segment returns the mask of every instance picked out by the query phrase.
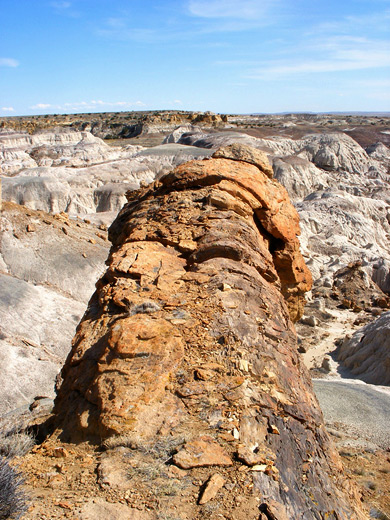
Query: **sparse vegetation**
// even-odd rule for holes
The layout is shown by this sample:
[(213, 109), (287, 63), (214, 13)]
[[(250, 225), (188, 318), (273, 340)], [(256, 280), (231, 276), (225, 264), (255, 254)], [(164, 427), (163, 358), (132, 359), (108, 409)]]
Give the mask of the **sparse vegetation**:
[(2, 417), (0, 420), (0, 455), (7, 457), (21, 456), (27, 453), (32, 448), (35, 443), (34, 437), (28, 429), (27, 420), (22, 417), (14, 418), (16, 417)]
[(0, 520), (5, 520), (9, 519), (16, 520), (26, 511), (26, 498), (23, 489), (23, 479), (20, 473), (10, 465), (8, 460), (4, 457), (0, 457)]
[(162, 438), (153, 444), (151, 445), (146, 445), (138, 438), (132, 435), (121, 435), (108, 438), (102, 444), (102, 448), (107, 450), (122, 447), (130, 448), (133, 450), (137, 450), (143, 453), (152, 455), (155, 458), (164, 463), (171, 458), (173, 454), (177, 451), (178, 447), (185, 443), (186, 439), (182, 438)]
[(170, 478), (167, 466), (159, 461), (151, 460), (150, 461), (141, 463), (129, 469), (128, 476), (131, 479), (138, 479), (148, 487), (152, 488), (155, 495), (160, 497), (169, 496), (177, 496), (184, 486), (185, 488), (186, 482), (182, 480), (178, 480)]

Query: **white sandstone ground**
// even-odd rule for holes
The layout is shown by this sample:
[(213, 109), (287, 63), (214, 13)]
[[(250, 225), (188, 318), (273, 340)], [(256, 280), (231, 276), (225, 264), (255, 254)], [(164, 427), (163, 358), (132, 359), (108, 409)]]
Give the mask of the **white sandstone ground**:
[(0, 222), (0, 379), (2, 383), (0, 393), (0, 413), (30, 404), (36, 396), (54, 397), (54, 380), (68, 354), (75, 329), (84, 312), (97, 280), (104, 270), (104, 263), (108, 253), (108, 244), (105, 231), (76, 219), (69, 219), (66, 214), (54, 216), (11, 203), (4, 202)]

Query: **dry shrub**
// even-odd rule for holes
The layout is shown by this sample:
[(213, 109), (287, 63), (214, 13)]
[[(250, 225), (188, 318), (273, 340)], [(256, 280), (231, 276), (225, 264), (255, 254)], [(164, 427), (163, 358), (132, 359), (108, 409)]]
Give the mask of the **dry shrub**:
[(0, 417), (0, 455), (7, 457), (22, 456), (28, 452), (32, 448), (35, 443), (34, 437), (28, 429), (28, 418), (21, 416), (16, 417), (12, 416), (8, 416), (4, 417)]
[(22, 487), (24, 482), (20, 473), (11, 466), (6, 458), (0, 456), (0, 520), (5, 520), (10, 519), (14, 520), (19, 519), (24, 512), (26, 512), (26, 498)]

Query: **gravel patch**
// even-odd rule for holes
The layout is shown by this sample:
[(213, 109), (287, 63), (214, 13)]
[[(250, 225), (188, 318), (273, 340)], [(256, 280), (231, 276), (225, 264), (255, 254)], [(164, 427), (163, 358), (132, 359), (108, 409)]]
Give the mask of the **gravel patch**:
[(322, 408), (327, 426), (342, 432), (348, 438), (347, 445), (360, 445), (364, 447), (376, 447), (386, 450), (390, 449), (390, 389), (378, 388), (355, 380), (343, 381), (316, 379), (313, 383), (315, 392)]

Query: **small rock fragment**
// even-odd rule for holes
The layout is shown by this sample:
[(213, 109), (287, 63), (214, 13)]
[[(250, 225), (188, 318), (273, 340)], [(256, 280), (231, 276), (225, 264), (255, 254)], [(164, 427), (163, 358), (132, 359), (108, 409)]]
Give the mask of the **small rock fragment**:
[(68, 456), (69, 454), (67, 450), (63, 447), (55, 447), (53, 451), (53, 455), (57, 458), (64, 458)]
[(273, 480), (278, 481), (279, 479), (279, 471), (276, 467), (276, 466), (271, 465), (267, 465), (266, 470), (265, 468), (265, 473), (273, 478)]
[(71, 510), (72, 508), (71, 504), (67, 502), (59, 502), (57, 505), (62, 508), (65, 509)]
[(225, 283), (222, 283), (219, 288), (221, 291), (226, 292), (232, 290), (232, 288), (229, 284)]
[(196, 369), (194, 374), (196, 379), (204, 381), (210, 380), (211, 379), (215, 376), (215, 372), (211, 371), (212, 370), (207, 370), (199, 368), (197, 369)]
[(318, 319), (314, 316), (305, 316), (301, 318), (300, 322), (311, 327), (317, 327), (318, 325)]
[(178, 246), (181, 252), (188, 253), (195, 251), (197, 248), (197, 244), (195, 241), (189, 240), (181, 240), (178, 245)]
[(283, 504), (272, 499), (268, 499), (267, 502), (260, 505), (260, 511), (265, 514), (265, 518), (272, 520), (289, 520), (286, 510), (285, 506)]
[(323, 359), (321, 366), (321, 368), (327, 372), (330, 372), (331, 370), (331, 363), (330, 365), (331, 360), (330, 356), (326, 355)]
[(256, 453), (244, 446), (242, 446), (238, 448), (237, 453), (237, 458), (249, 466), (253, 466), (258, 465), (266, 460), (262, 453)]
[(221, 446), (214, 441), (214, 439), (208, 436), (202, 436), (185, 444), (185, 446), (177, 453), (173, 457), (174, 464), (183, 469), (188, 469), (196, 467), (211, 466), (232, 466), (232, 460)]
[(249, 364), (247, 360), (241, 359), (239, 362), (239, 366), (240, 370), (244, 370), (242, 371), (247, 372), (249, 371)]
[(200, 496), (198, 503), (201, 505), (206, 503), (213, 499), (221, 488), (225, 485), (225, 480), (220, 474), (216, 473), (210, 477), (205, 486)]
[(36, 231), (36, 227), (32, 224), (28, 224), (26, 227), (27, 232), (34, 232)]
[(251, 468), (251, 471), (260, 472), (265, 472), (266, 468), (267, 470), (267, 466), (266, 464), (262, 464), (260, 465), (256, 465)]

